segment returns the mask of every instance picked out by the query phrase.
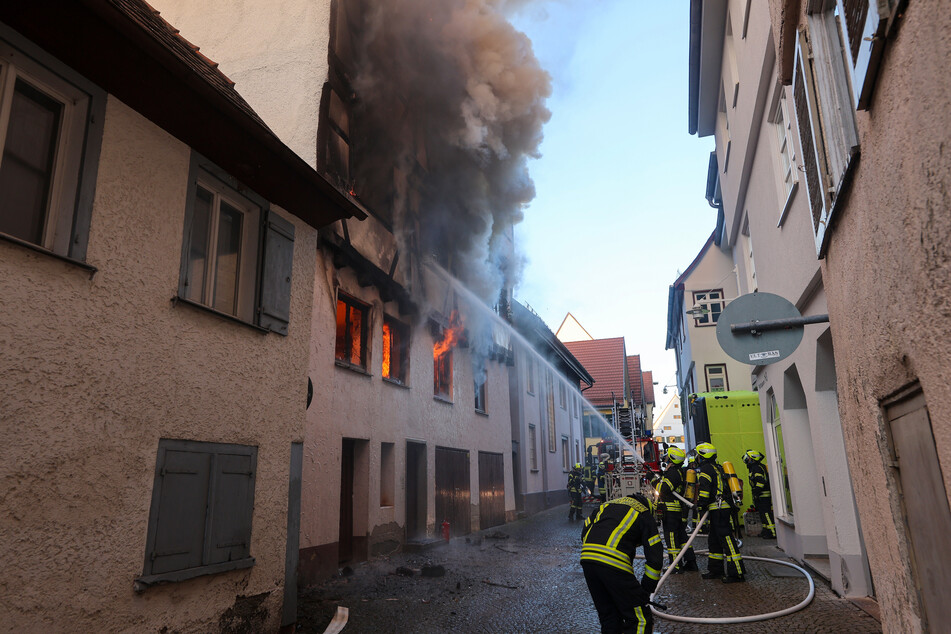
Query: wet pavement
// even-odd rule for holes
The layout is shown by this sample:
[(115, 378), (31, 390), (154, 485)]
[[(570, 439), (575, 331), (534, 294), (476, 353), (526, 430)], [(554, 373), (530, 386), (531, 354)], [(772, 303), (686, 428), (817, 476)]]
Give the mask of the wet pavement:
[[(349, 608), (349, 619), (343, 634), (376, 632), (549, 633), (596, 632), (600, 629), (579, 562), (581, 521), (567, 521), (567, 504), (525, 519), (443, 543), (421, 553), (402, 553), (355, 565), (349, 573), (300, 592), (298, 632), (323, 633), (339, 605)], [(747, 583), (726, 585), (717, 580), (704, 581), (697, 572), (669, 576), (655, 600), (668, 606), (670, 613), (688, 616), (717, 617), (758, 614), (776, 611), (800, 603), (808, 593), (808, 581), (794, 569), (765, 562), (747, 561)], [(813, 573), (816, 589), (813, 603), (799, 612), (767, 621), (725, 625), (672, 622), (655, 616), (654, 632), (828, 632), (881, 633), (881, 624), (847, 599), (839, 598), (822, 578)], [(790, 560), (770, 541), (747, 537), (741, 552), (746, 555)], [(699, 535), (694, 547), (705, 549), (705, 538)], [(635, 564), (640, 579), (644, 561)], [(705, 569), (706, 557), (698, 556), (701, 569)]]

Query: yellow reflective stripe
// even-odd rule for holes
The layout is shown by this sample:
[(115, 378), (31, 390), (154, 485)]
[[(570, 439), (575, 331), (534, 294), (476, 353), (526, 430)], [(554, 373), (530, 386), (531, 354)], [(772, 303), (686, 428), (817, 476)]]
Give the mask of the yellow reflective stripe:
[(652, 546), (653, 545), (659, 542), (660, 542), (661, 538), (659, 534), (655, 534), (655, 535), (649, 538), (648, 541), (648, 545)]
[(649, 566), (645, 565), (645, 576), (651, 579), (655, 580), (659, 580), (660, 576), (660, 570), (655, 569)]
[(614, 558), (630, 567), (632, 559), (624, 552), (601, 545), (595, 544), (585, 544), (582, 548), (582, 559), (587, 554), (595, 554)]
[(605, 545), (615, 549), (623, 537), (633, 524), (638, 514), (638, 512), (631, 508), (627, 513), (623, 519), (611, 534)]
[(723, 554), (709, 553), (708, 556), (709, 559), (717, 560), (721, 560), (725, 559)]
[(609, 557), (605, 557), (595, 554), (582, 554), (581, 561), (592, 561), (602, 563), (616, 568), (629, 573), (633, 574), (633, 567), (630, 565), (624, 565), (614, 559)]
[(649, 634), (646, 629), (647, 625), (647, 621), (641, 606), (636, 606), (634, 610), (637, 620), (638, 625), (636, 631), (635, 629), (635, 634)]

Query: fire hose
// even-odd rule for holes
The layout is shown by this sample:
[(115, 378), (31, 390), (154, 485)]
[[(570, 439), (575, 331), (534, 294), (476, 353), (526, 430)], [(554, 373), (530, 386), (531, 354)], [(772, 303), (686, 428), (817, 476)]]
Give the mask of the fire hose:
[[(659, 581), (650, 598), (651, 610), (658, 617), (674, 621), (690, 623), (717, 624), (727, 624), (764, 621), (793, 613), (807, 607), (814, 597), (815, 591), (815, 585), (811, 576), (801, 567), (789, 562), (776, 559), (750, 556), (745, 556), (744, 559), (768, 562), (791, 567), (803, 574), (809, 583), (809, 590), (805, 599), (797, 605), (777, 611), (760, 614), (736, 617), (692, 617), (667, 614), (664, 606), (653, 602), (655, 596), (668, 577), (675, 569), (693, 542), (709, 513), (707, 510), (697, 523), (693, 532), (674, 560)], [(690, 502), (678, 495), (676, 496), (691, 506)]]

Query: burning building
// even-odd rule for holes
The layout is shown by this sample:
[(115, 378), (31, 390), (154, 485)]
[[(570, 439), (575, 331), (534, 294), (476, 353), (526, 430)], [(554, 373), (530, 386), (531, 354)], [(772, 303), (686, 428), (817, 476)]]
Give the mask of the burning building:
[(511, 343), (490, 307), (514, 285), (519, 269), (512, 228), (535, 193), (525, 165), (538, 152), (550, 81), (535, 59), (529, 41), (505, 20), (503, 0), (290, 0), (279, 7), (262, 0), (236, 6), (225, 0), (197, 4), (176, 0), (157, 0), (158, 8), (189, 37), (202, 42), (282, 139), (368, 215), (366, 221), (340, 221), (320, 232), (316, 255), (317, 280), (313, 294), (308, 380), (314, 385), (303, 443), (300, 577), (306, 582), (323, 579), (344, 563), (394, 551), (409, 542), (430, 539), (445, 519), (455, 536), (502, 523), (515, 516), (509, 376), (513, 356)]

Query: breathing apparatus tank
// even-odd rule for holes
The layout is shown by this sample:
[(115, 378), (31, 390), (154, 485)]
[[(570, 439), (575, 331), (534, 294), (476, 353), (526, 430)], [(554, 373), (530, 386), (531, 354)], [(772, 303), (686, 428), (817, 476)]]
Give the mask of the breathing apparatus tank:
[(723, 470), (727, 477), (728, 485), (732, 494), (738, 505), (742, 503), (743, 488), (741, 479), (739, 479), (731, 462), (725, 460), (722, 464)]
[(697, 481), (697, 472), (692, 468), (687, 468), (685, 476), (685, 490), (684, 497), (696, 505), (698, 490), (696, 485)]

